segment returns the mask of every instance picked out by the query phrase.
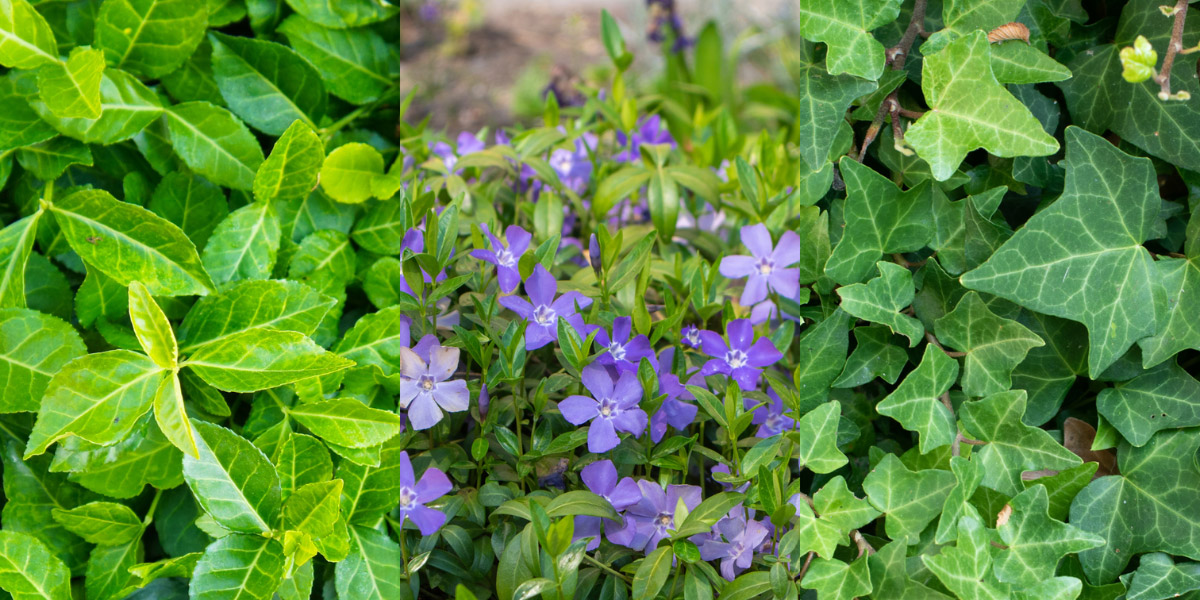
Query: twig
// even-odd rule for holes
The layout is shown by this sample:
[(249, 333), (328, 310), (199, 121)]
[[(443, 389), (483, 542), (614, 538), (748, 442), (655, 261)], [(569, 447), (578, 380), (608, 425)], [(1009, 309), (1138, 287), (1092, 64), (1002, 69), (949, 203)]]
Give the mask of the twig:
[[(953, 417), (954, 413), (953, 405), (948, 391), (941, 395), (940, 399), (943, 404), (951, 414)], [(952, 443), (952, 456), (960, 456), (961, 454), (960, 440), (963, 439), (961, 435), (956, 434), (956, 438)]]
[[(898, 70), (903, 68), (908, 54), (917, 36), (924, 33), (924, 24), (927, 0), (916, 0), (910, 22), (899, 43), (895, 46), (887, 50), (885, 55), (889, 64), (891, 64), (893, 69)], [(1180, 1), (1186, 4), (1186, 0)]]
[(965, 437), (960, 433), (957, 436), (956, 442), (968, 444), (966, 445), (979, 446), (985, 445), (988, 443), (986, 441), (970, 439)]
[[(898, 43), (885, 51), (885, 57), (888, 65), (894, 70), (904, 69), (904, 64), (913, 44), (918, 36), (924, 37), (924, 24), (927, 0), (916, 0), (908, 27)], [(898, 115), (903, 115), (898, 98), (897, 90), (894, 90), (885, 97), (874, 119), (868, 129), (858, 155), (859, 162), (863, 161), (868, 149), (878, 135), (885, 117), (891, 114), (893, 121), (893, 132), (897, 145), (903, 138), (903, 132), (898, 123)]]
[(1187, 100), (1191, 96), (1185, 91), (1173, 96), (1171, 90), (1170, 77), (1176, 55), (1183, 49), (1182, 38), (1189, 0), (1177, 0), (1173, 10), (1174, 20), (1171, 37), (1168, 46), (1162, 69), (1154, 78), (1160, 85), (1159, 98), (1164, 101), (1174, 99)]
[(809, 568), (814, 556), (814, 552), (810, 551), (807, 556), (805, 562), (802, 567), (796, 579), (797, 580), (803, 580), (806, 573)]
[(855, 542), (859, 552), (858, 556), (860, 557), (864, 554), (870, 555), (875, 553), (876, 549), (872, 546), (858, 530), (853, 530), (850, 534), (851, 539)]

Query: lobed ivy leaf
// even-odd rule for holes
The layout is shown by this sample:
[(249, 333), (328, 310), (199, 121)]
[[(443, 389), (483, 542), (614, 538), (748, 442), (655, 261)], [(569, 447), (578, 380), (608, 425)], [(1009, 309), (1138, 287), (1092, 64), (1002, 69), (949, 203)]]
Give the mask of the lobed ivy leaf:
[(1188, 592), (1200, 589), (1200, 564), (1192, 562), (1176, 564), (1168, 554), (1156, 552), (1142, 555), (1138, 567), (1129, 579), (1129, 589), (1126, 596), (1127, 600), (1148, 600), (1152, 598), (1168, 598), (1181, 597)]
[(796, 426), (799, 463), (801, 468), (806, 467), (815, 473), (830, 473), (847, 463), (848, 459), (837, 447), (839, 421), (842, 407), (838, 401), (831, 401), (818, 406), (799, 419)]
[(887, 326), (894, 333), (903, 335), (909, 339), (911, 347), (915, 347), (924, 336), (924, 326), (916, 319), (898, 312), (912, 303), (915, 295), (912, 283), (912, 273), (907, 269), (894, 263), (881, 261), (876, 264), (880, 276), (865, 283), (858, 283), (839, 288), (837, 292), (842, 300), (841, 308), (850, 315)]
[(808, 571), (800, 583), (802, 587), (818, 591), (816, 596), (822, 600), (850, 600), (870, 593), (872, 588), (867, 556), (864, 555), (848, 564), (838, 559), (817, 558), (813, 560)]
[(1062, 470), (1081, 463), (1079, 457), (1061, 445), (1044, 430), (1024, 424), (1022, 420), (1026, 405), (1026, 393), (1020, 389), (991, 395), (980, 400), (965, 403), (960, 407), (962, 424), (968, 433), (987, 443), (976, 451), (972, 460), (978, 460), (985, 473), (981, 484), (1009, 496), (1022, 492), (1021, 473), (1047, 469)]
[(941, 396), (947, 393), (958, 377), (959, 368), (957, 362), (933, 344), (928, 344), (925, 349), (920, 365), (906, 376), (897, 388), (877, 405), (876, 409), (880, 414), (896, 419), (904, 428), (918, 433), (920, 438), (919, 446), (921, 453), (927, 453), (938, 447), (948, 445), (955, 441), (958, 431), (954, 416), (941, 400)]
[(1104, 545), (1104, 540), (1097, 535), (1081, 531), (1077, 528), (1049, 517), (1049, 500), (1046, 488), (1040, 485), (1034, 485), (1012, 498), (1007, 506), (1012, 509), (1010, 516), (996, 527), (999, 536), (1006, 548), (995, 557), (994, 570), (998, 580), (1022, 587), (1032, 586), (1055, 575), (1056, 566), (1063, 556)]
[(948, 596), (940, 592), (933, 590), (911, 576), (906, 562), (907, 545), (902, 542), (890, 542), (868, 557), (871, 579), (874, 583), (873, 596), (898, 600), (949, 600)]
[(933, 469), (913, 471), (903, 465), (895, 455), (887, 454), (869, 473), (862, 484), (870, 504), (885, 515), (885, 531), (892, 540), (914, 542), (925, 527), (940, 513), (941, 507), (955, 483), (955, 477), (947, 471)]
[(1014, 368), (1022, 362), (1030, 349), (1044, 345), (1040, 337), (1016, 321), (999, 316), (990, 310), (977, 293), (969, 291), (958, 303), (953, 310), (935, 322), (935, 333), (940, 341), (965, 353), (962, 383), (962, 389), (968, 396), (979, 397), (1006, 391), (1012, 387), (1011, 374)]
[(1190, 427), (1200, 424), (1200, 383), (1175, 363), (1171, 362), (1145, 372), (1129, 381), (1118, 383), (1113, 387), (1102, 390), (1096, 400), (1096, 410), (1133, 446), (1144, 446), (1156, 432), (1167, 429)]
[(799, 31), (802, 36), (810, 40), (824, 42), (829, 45), (827, 60), (829, 73), (833, 75), (844, 73), (871, 80), (879, 79), (885, 65), (884, 47), (869, 32), (896, 19), (899, 14), (902, 2), (898, 0), (817, 0), (800, 6)]

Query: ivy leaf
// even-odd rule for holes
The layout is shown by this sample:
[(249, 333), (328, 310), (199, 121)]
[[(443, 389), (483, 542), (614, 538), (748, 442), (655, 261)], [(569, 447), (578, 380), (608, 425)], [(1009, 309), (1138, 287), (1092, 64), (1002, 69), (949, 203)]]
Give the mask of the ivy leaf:
[(231, 531), (250, 533), (265, 533), (272, 530), (278, 519), (281, 507), (281, 496), (279, 482), (273, 467), (260, 450), (242, 437), (223, 427), (194, 420), (192, 425), (198, 435), (199, 458), (184, 456), (183, 463), (184, 477), (198, 502), (213, 519)]
[(145, 287), (140, 282), (134, 281), (129, 284), (129, 315), (135, 333), (145, 353), (162, 369), (174, 369), (177, 363), (178, 351), (177, 344), (170, 324), (162, 310)]
[(225, 109), (206, 102), (186, 102), (171, 107), (167, 114), (168, 129), (171, 146), (188, 167), (219, 185), (242, 190), (251, 190), (256, 172), (263, 161), (262, 150), (257, 141), (243, 123)]
[(351, 448), (364, 448), (380, 444), (401, 432), (401, 419), (394, 413), (371, 408), (356, 400), (349, 398), (340, 398), (296, 405), (288, 411), (289, 415), (320, 437), (340, 446)]
[(939, 514), (947, 496), (955, 484), (955, 476), (946, 471), (933, 469), (910, 471), (894, 454), (888, 454), (872, 470), (863, 481), (863, 488), (872, 506), (885, 515), (885, 527), (888, 537), (894, 540), (915, 543), (922, 530)]
[(913, 251), (923, 249), (933, 236), (930, 185), (924, 181), (906, 191), (901, 191), (897, 185), (876, 171), (849, 158), (839, 161), (839, 168), (847, 186), (847, 197), (845, 205), (845, 229), (841, 239), (830, 256), (825, 267), (825, 274), (840, 284), (858, 283), (869, 277), (872, 266), (885, 254)]
[(67, 323), (55, 317), (25, 308), (0, 309), (0, 413), (23, 412), (36, 412), (40, 406), (45, 391), (56, 373), (73, 360), (85, 355), (87, 350), (79, 334)]
[(1097, 411), (1107, 419), (1129, 443), (1135, 446), (1144, 446), (1156, 432), (1166, 429), (1189, 427), (1200, 424), (1200, 383), (1172, 361), (1132, 379), (1101, 391), (1096, 401)]
[(278, 28), (287, 38), (294, 50), (311, 63), (320, 73), (329, 92), (353, 104), (360, 105), (377, 100), (395, 81), (390, 75), (399, 65), (390, 57), (387, 43), (379, 34), (368, 28), (346, 29), (333, 29), (321, 26), (298, 15), (293, 15), (284, 20)]
[(192, 55), (202, 39), (207, 25), (207, 11), (204, 3), (190, 0), (105, 0), (96, 16), (95, 45), (104, 50), (112, 64), (151, 79), (156, 79), (175, 71)]
[(954, 310), (937, 320), (935, 324), (936, 337), (944, 343), (965, 353), (962, 386), (963, 390), (968, 396), (979, 397), (1006, 391), (1012, 387), (1011, 374), (1014, 368), (1022, 362), (1030, 349), (1044, 345), (1043, 340), (1018, 322), (998, 316), (987, 307), (977, 293), (969, 292), (959, 301)]
[(73, 49), (65, 63), (56, 62), (47, 64), (38, 70), (38, 85), (41, 97), (50, 111), (59, 117), (70, 118), (97, 119), (101, 116), (101, 105), (100, 86), (105, 65), (104, 54), (99, 50), (80, 46)]
[(285, 46), (269, 41), (214, 33), (209, 36), (212, 44), (212, 64), (217, 85), (232, 111), (252, 126), (270, 135), (280, 135), (297, 119), (313, 125), (325, 112), (326, 94), (320, 75), (313, 66)]
[(808, 571), (801, 581), (801, 587), (816, 590), (818, 600), (850, 600), (870, 593), (872, 588), (867, 556), (864, 555), (849, 564), (837, 559), (814, 558)]
[(978, 29), (989, 30), (998, 26), (1015, 20), (1025, 4), (1025, 0), (945, 0), (942, 17), (944, 26), (956, 32), (965, 33)]
[(890, 542), (868, 557), (871, 578), (875, 585), (873, 597), (897, 600), (949, 600), (948, 596), (934, 590), (915, 580), (910, 576), (906, 561), (907, 546), (904, 542)]
[(285, 572), (285, 559), (283, 547), (279, 541), (264, 537), (240, 534), (232, 534), (217, 540), (208, 546), (197, 563), (190, 584), (189, 597), (193, 600), (226, 600), (231, 590), (237, 590), (237, 597), (258, 600), (270, 600), (283, 579)]
[(831, 385), (835, 388), (845, 388), (858, 386), (879, 378), (890, 384), (897, 380), (908, 359), (904, 349), (891, 343), (892, 333), (886, 326), (859, 326), (854, 329), (856, 347), (847, 359), (841, 374)]
[[(30, 535), (7, 530), (0, 531), (0, 588), (12, 595), (15, 600), (68, 600), (72, 598), (70, 583), (70, 572), (60, 559), (51, 553), (41, 541)], [(16, 1), (23, 4), (23, 0)]]
[(1028, 84), (1063, 81), (1071, 77), (1071, 71), (1066, 67), (1032, 45), (1017, 43), (1002, 43), (991, 47), (991, 66), (997, 80), (1003, 84)]
[(958, 532), (959, 518), (965, 514), (974, 514), (970, 502), (983, 478), (983, 473), (979, 462), (966, 459), (960, 456), (952, 456), (950, 460), (950, 466), (956, 481), (955, 485), (946, 497), (935, 535), (935, 543), (944, 544), (955, 540)]
[(58, 62), (58, 52), (56, 39), (50, 25), (26, 0), (9, 0), (0, 6), (0, 65), (10, 68), (21, 69), (31, 69), (47, 63)]
[(841, 411), (841, 404), (835, 400), (821, 405), (804, 415), (796, 425), (799, 466), (820, 474), (829, 473), (846, 464), (848, 460), (837, 447), (837, 434)]
[(992, 575), (991, 542), (992, 535), (983, 525), (972, 509), (970, 514), (965, 514), (959, 520), (956, 546), (943, 548), (939, 554), (933, 556), (925, 555), (921, 557), (924, 563), (943, 585), (958, 597), (969, 600), (985, 600), (1011, 598), (1011, 586), (996, 581)]
[(848, 545), (850, 531), (857, 529), (875, 520), (880, 514), (867, 500), (857, 498), (849, 490), (843, 476), (835, 476), (812, 496), (813, 508), (803, 501), (797, 504), (796, 517), (798, 521), (795, 528), (797, 539), (809, 542), (787, 553), (815, 551), (822, 558), (832, 558), (837, 545)]
[(118, 201), (103, 190), (82, 190), (55, 201), (50, 208), (70, 245), (88, 265), (93, 266), (122, 285), (126, 285), (135, 280), (140, 281), (155, 296), (206, 294), (214, 287), (202, 265), (194, 245), (177, 226), (138, 206)]
[(831, 315), (807, 329), (800, 336), (796, 344), (799, 349), (800, 362), (792, 375), (798, 397), (798, 404), (803, 407), (812, 406), (828, 398), (830, 386), (843, 370), (846, 363), (846, 356), (849, 346), (849, 318), (844, 312), (836, 311)]
[(1142, 555), (1139, 559), (1139, 566), (1132, 574), (1126, 600), (1146, 600), (1181, 597), (1188, 592), (1200, 589), (1200, 564), (1192, 562), (1176, 564), (1168, 554), (1157, 552)]
[(205, 345), (225, 342), (232, 336), (246, 332), (272, 330), (294, 331), (310, 336), (329, 310), (334, 306), (336, 301), (299, 282), (268, 280), (242, 282), (220, 292), (200, 299), (185, 316), (178, 330), (178, 335), (182, 342), (181, 351), (190, 354)]
[(320, 173), (321, 188), (333, 199), (343, 203), (356, 204), (361, 203), (370, 198), (372, 194), (372, 180), (383, 175), (383, 158), (375, 148), (364, 143), (352, 142), (339, 147), (329, 154), (323, 162)]
[(897, 420), (906, 430), (918, 432), (920, 437), (920, 452), (927, 453), (938, 447), (951, 444), (956, 438), (958, 431), (954, 416), (940, 399), (956, 381), (959, 369), (956, 361), (932, 344), (927, 344), (920, 365), (906, 376), (903, 382), (877, 405), (876, 410), (881, 414)]
[(1166, 310), (1157, 314), (1157, 334), (1137, 341), (1142, 353), (1143, 367), (1149, 368), (1159, 364), (1183, 350), (1200, 348), (1200, 325), (1189, 314), (1187, 307), (1200, 300), (1200, 236), (1200, 205), (1194, 207), (1186, 230), (1185, 259), (1162, 257), (1154, 263), (1156, 270), (1155, 281), (1167, 298)]
[(935, 180), (945, 181), (954, 173), (969, 151), (983, 147), (992, 155), (1004, 157), (1049, 155), (1059, 150), (1057, 141), (1043, 131), (1041, 125), (1028, 109), (999, 84), (992, 72), (989, 45), (985, 32), (976, 31), (951, 43), (935, 54), (925, 57), (922, 67), (922, 88), (929, 110), (908, 128), (904, 138), (930, 166)]
[(1066, 186), (1059, 200), (1035, 215), (982, 266), (961, 276), (966, 287), (1004, 297), (1032, 310), (1081, 322), (1088, 328), (1090, 341), (1089, 372), (1094, 378), (1121, 356), (1136, 340), (1154, 333), (1153, 262), (1142, 244), (1150, 233), (1161, 205), (1151, 164), (1148, 159), (1129, 157), (1098, 136), (1070, 126), (1067, 130)]
[(141, 519), (127, 506), (111, 502), (92, 502), (69, 509), (54, 509), (52, 513), (54, 520), (73, 533), (94, 544), (103, 545), (120, 545), (136, 540), (141, 536), (143, 528)]
[(876, 265), (880, 275), (864, 284), (859, 283), (838, 288), (837, 292), (842, 301), (841, 308), (850, 315), (869, 321), (885, 325), (894, 333), (906, 336), (910, 342), (910, 347), (915, 347), (925, 333), (923, 325), (917, 319), (900, 313), (900, 310), (913, 303), (915, 292), (912, 282), (912, 273), (907, 269), (894, 263), (881, 261)]
[(134, 429), (140, 417), (151, 408), (154, 394), (165, 372), (143, 355), (125, 350), (113, 351), (86, 355), (67, 364), (51, 380), (42, 401), (37, 420), (30, 435), (25, 457), (40, 455), (53, 443), (72, 435), (96, 444), (107, 445), (120, 441)]
[(800, 35), (809, 40), (823, 42), (829, 45), (827, 60), (829, 72), (833, 75), (845, 73), (871, 80), (879, 79), (885, 65), (884, 47), (869, 32), (898, 18), (902, 2), (898, 0), (815, 0), (800, 6), (799, 29)]
[(260, 202), (269, 202), (273, 200), (288, 202), (306, 197), (317, 185), (319, 171), (325, 158), (323, 145), (311, 126), (301, 120), (295, 120), (275, 142), (270, 154), (256, 172), (253, 187), (254, 196)]
[(1007, 506), (1011, 508), (1011, 514), (1005, 522), (999, 523), (997, 529), (999, 536), (1007, 548), (999, 553), (994, 564), (994, 572), (999, 580), (1021, 587), (1032, 586), (1053, 576), (1059, 561), (1064, 555), (1104, 545), (1103, 538), (1049, 517), (1049, 501), (1046, 487), (1037, 484), (1014, 497)]
[(239, 392), (251, 392), (293, 383), (303, 379), (325, 375), (353, 366), (354, 362), (329, 352), (318, 346), (308, 337), (298, 332), (259, 329), (242, 331), (202, 345), (181, 365), (189, 367), (206, 382), (219, 390)]
[(1031, 348), (1024, 361), (1012, 371), (1013, 387), (1026, 390), (1028, 394), (1028, 402), (1023, 421), (1031, 425), (1041, 425), (1054, 417), (1077, 376), (1086, 374), (1088, 347), (1086, 329), (1079, 323), (1039, 313), (1027, 312), (1021, 321), (1045, 341), (1047, 345)]
[(1191, 517), (1200, 507), (1200, 502), (1192, 491), (1200, 485), (1200, 475), (1193, 458), (1200, 444), (1200, 431), (1193, 428), (1159, 432), (1140, 448), (1123, 441), (1117, 453), (1121, 474), (1095, 479), (1076, 496), (1071, 506), (1070, 522), (1082, 530), (1100, 535), (1106, 541), (1105, 546), (1080, 552), (1079, 557), (1088, 579), (1097, 584), (1114, 581), (1132, 557), (1142, 552), (1159, 551), (1200, 560), (1200, 525)]
[(281, 230), (278, 217), (270, 204), (263, 202), (253, 202), (229, 214), (217, 227), (201, 255), (202, 262), (215, 283), (219, 286), (237, 281), (269, 278), (274, 267), (281, 240)]
[(1022, 390), (1012, 390), (963, 404), (960, 409), (963, 427), (978, 439), (988, 443), (975, 450), (972, 460), (978, 460), (984, 472), (982, 485), (1013, 497), (1022, 491), (1021, 472), (1048, 469), (1061, 470), (1080, 464), (1080, 458), (1058, 443), (1044, 430), (1026, 425), (1021, 421), (1026, 405), (1026, 393)]
[(354, 597), (366, 600), (387, 600), (406, 597), (401, 587), (403, 583), (403, 560), (399, 545), (386, 535), (368, 527), (353, 525), (350, 529), (351, 551), (347, 558), (338, 563), (335, 570), (335, 587), (339, 597)]
[(795, 116), (796, 129), (791, 135), (798, 140), (802, 159), (812, 168), (817, 168), (826, 163), (839, 128), (845, 119), (845, 112), (854, 100), (872, 92), (877, 88), (874, 82), (846, 75), (830, 75), (821, 64), (802, 62), (797, 68), (794, 79), (797, 83), (797, 110)]

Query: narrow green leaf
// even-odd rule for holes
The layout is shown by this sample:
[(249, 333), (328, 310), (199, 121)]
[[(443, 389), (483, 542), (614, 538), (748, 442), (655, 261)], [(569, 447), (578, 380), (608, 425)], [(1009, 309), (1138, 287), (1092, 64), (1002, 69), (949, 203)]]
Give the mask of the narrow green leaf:
[(172, 328), (166, 316), (144, 285), (137, 281), (132, 281), (129, 286), (129, 315), (136, 335), (144, 352), (162, 369), (173, 369), (177, 366), (178, 349)]
[(0, 5), (0, 65), (11, 68), (22, 69), (31, 69), (41, 65), (58, 61), (58, 50), (54, 34), (49, 24), (26, 0), (8, 0)]
[(669, 545), (663, 545), (646, 556), (639, 566), (634, 576), (632, 589), (633, 597), (638, 598), (654, 598), (662, 588), (671, 573), (674, 556)]
[(251, 392), (293, 383), (303, 379), (325, 375), (353, 366), (353, 362), (321, 348), (308, 337), (298, 332), (259, 329), (241, 331), (203, 345), (182, 363), (212, 386), (224, 391)]

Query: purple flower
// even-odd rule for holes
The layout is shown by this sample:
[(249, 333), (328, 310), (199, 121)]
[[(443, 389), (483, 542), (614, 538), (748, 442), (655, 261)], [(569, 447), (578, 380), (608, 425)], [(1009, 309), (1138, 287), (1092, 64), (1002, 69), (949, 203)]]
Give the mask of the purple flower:
[(674, 0), (647, 0), (647, 6), (649, 10), (650, 24), (647, 35), (649, 41), (659, 43), (667, 40), (667, 32), (670, 32), (673, 41), (672, 52), (679, 52), (691, 44), (692, 40), (685, 35), (682, 21), (678, 15)]
[(583, 309), (591, 304), (591, 300), (578, 292), (573, 291), (565, 293), (556, 299), (557, 289), (557, 281), (540, 263), (525, 283), (525, 290), (530, 300), (526, 300), (515, 296), (505, 296), (499, 299), (500, 304), (513, 311), (526, 320), (528, 324), (525, 337), (527, 350), (534, 350), (542, 347), (557, 339), (557, 319), (570, 317), (576, 314), (576, 305)]
[(456, 149), (444, 142), (435, 142), (432, 147), (432, 153), (441, 158), (446, 169), (451, 173), (456, 173), (455, 165), (460, 157), (481, 151), (485, 148), (485, 143), (474, 134), (469, 132), (461, 132), (456, 139)]
[(714, 210), (711, 204), (705, 203), (699, 216), (694, 216), (685, 205), (681, 205), (677, 220), (676, 230), (691, 229), (713, 233), (717, 232), (724, 224), (727, 217), (723, 210)]
[(452, 485), (445, 473), (436, 467), (430, 467), (425, 470), (419, 482), (415, 479), (411, 462), (407, 452), (400, 453), (400, 491), (398, 508), (402, 524), (405, 518), (415, 523), (423, 536), (432, 535), (445, 523), (447, 516), (442, 512), (424, 505), (439, 498), (451, 491)]
[(786, 268), (800, 261), (800, 237), (794, 232), (788, 231), (783, 234), (778, 245), (772, 249), (770, 233), (764, 224), (759, 224), (741, 228), (741, 241), (751, 251), (752, 256), (739, 255), (723, 257), (719, 270), (727, 278), (748, 278), (740, 300), (742, 306), (750, 306), (765, 299), (772, 289), (785, 297), (795, 297), (799, 288), (799, 268)]
[(676, 143), (668, 130), (661, 126), (661, 118), (657, 115), (652, 115), (643, 118), (629, 136), (618, 130), (617, 135), (618, 144), (627, 149), (612, 158), (619, 162), (635, 162), (640, 160), (640, 145), (645, 144), (669, 144), (673, 150), (676, 146)]
[(732, 484), (718, 480), (715, 476), (715, 474), (720, 473), (727, 475), (732, 475), (729, 466), (723, 463), (718, 463), (712, 467), (710, 471), (713, 475), (713, 481), (717, 482), (722, 487), (724, 491), (735, 491), (739, 493), (743, 493), (748, 489), (750, 484), (748, 481), (742, 484), (735, 489)]
[(598, 139), (593, 133), (586, 132), (575, 141), (575, 150), (557, 149), (551, 153), (549, 163), (556, 173), (563, 185), (580, 195), (584, 193), (591, 179), (593, 169), (588, 150), (595, 150)]
[(633, 521), (633, 526), (621, 531), (621, 536), (610, 536), (610, 540), (638, 551), (652, 550), (680, 524), (675, 522), (676, 509), (681, 499), (689, 512), (697, 507), (702, 499), (701, 487), (690, 485), (669, 485), (665, 492), (656, 482), (642, 480), (637, 483), (643, 496), (636, 504), (627, 509), (625, 517)]
[(427, 335), (413, 348), (400, 348), (402, 376), (400, 386), (399, 406), (406, 409), (414, 429), (421, 430), (429, 429), (443, 418), (442, 411), (451, 412), (466, 411), (469, 405), (469, 393), (466, 381), (462, 380), (447, 381), (459, 365), (459, 349), (440, 346), (433, 335)]
[(486, 382), (481, 384), (478, 400), (479, 418), (482, 420), (487, 420), (488, 412), (490, 405), (490, 397)]
[[(659, 385), (658, 394), (667, 396), (650, 420), (651, 441), (657, 443), (664, 437), (668, 425), (677, 430), (683, 430), (693, 422), (699, 407), (680, 400), (680, 398), (693, 399), (692, 395), (671, 370), (674, 356), (674, 347), (668, 347), (663, 350), (655, 362)], [(703, 381), (696, 375), (691, 383), (703, 385)]]
[[(768, 390), (767, 395), (773, 402), (760, 407), (755, 411), (752, 423), (760, 426), (755, 435), (760, 438), (767, 438), (795, 428), (796, 424), (795, 420), (785, 414), (785, 409), (780, 398), (774, 390)], [(755, 403), (749, 399), (745, 399), (746, 408), (750, 408)]]
[(702, 368), (699, 374), (706, 376), (719, 373), (732, 377), (743, 390), (755, 389), (762, 369), (773, 364), (782, 358), (782, 354), (768, 338), (764, 337), (754, 341), (753, 327), (747, 319), (738, 319), (727, 324), (728, 344), (716, 332), (700, 331), (703, 352), (712, 358)]
[(581, 425), (592, 420), (588, 435), (588, 450), (594, 453), (606, 452), (621, 443), (615, 431), (624, 431), (639, 437), (647, 428), (647, 414), (638, 406), (643, 394), (642, 386), (635, 373), (629, 372), (622, 373), (615, 384), (606, 368), (597, 364), (584, 367), (581, 378), (583, 383), (595, 398), (579, 395), (572, 395), (559, 402), (559, 410), (567, 421), (575, 425)]
[(517, 225), (509, 225), (505, 231), (505, 236), (507, 243), (493, 234), (485, 223), (481, 223), (480, 227), (485, 235), (489, 238), (492, 244), (492, 250), (479, 249), (469, 252), (472, 257), (485, 261), (497, 266), (497, 272), (500, 289), (505, 293), (510, 293), (516, 289), (521, 280), (518, 268), (518, 261), (528, 248), (532, 239), (532, 235)]
[(701, 336), (701, 330), (694, 325), (689, 325), (683, 328), (682, 333), (681, 341), (683, 344), (692, 348), (700, 348), (702, 343)]
[[(624, 510), (641, 499), (641, 492), (636, 482), (630, 476), (618, 480), (618, 473), (612, 462), (606, 459), (592, 463), (582, 469), (581, 478), (590, 491), (606, 499), (618, 512)], [(591, 516), (575, 516), (574, 540), (592, 537), (586, 548), (589, 552), (599, 546), (602, 531), (610, 538), (625, 527), (625, 523)]]
[(636, 374), (641, 358), (653, 358), (653, 352), (648, 339), (645, 335), (639, 335), (630, 339), (633, 318), (626, 316), (614, 318), (611, 335), (603, 328), (592, 326), (586, 326), (586, 336), (593, 329), (597, 330), (595, 341), (607, 351), (596, 360), (600, 365), (613, 366), (620, 372), (632, 372)]
[[(424, 223), (422, 220), (422, 224), (407, 231), (403, 237), (399, 254), (403, 255), (404, 250), (410, 250), (415, 254), (421, 254), (424, 250)], [(403, 292), (412, 296), (416, 296), (415, 292), (404, 277), (400, 277), (398, 284), (398, 288)], [(421, 271), (425, 282), (430, 283), (434, 281), (441, 282), (448, 278), (444, 270), (435, 278), (431, 276), (422, 269)]]
[[(745, 519), (743, 514), (724, 518), (716, 524), (716, 528), (724, 542), (714, 537), (700, 546), (701, 558), (707, 561), (721, 558), (720, 571), (722, 576), (731, 581), (741, 572), (750, 567), (756, 550), (764, 543), (771, 531), (759, 521)], [(738, 508), (733, 509), (741, 514)]]

